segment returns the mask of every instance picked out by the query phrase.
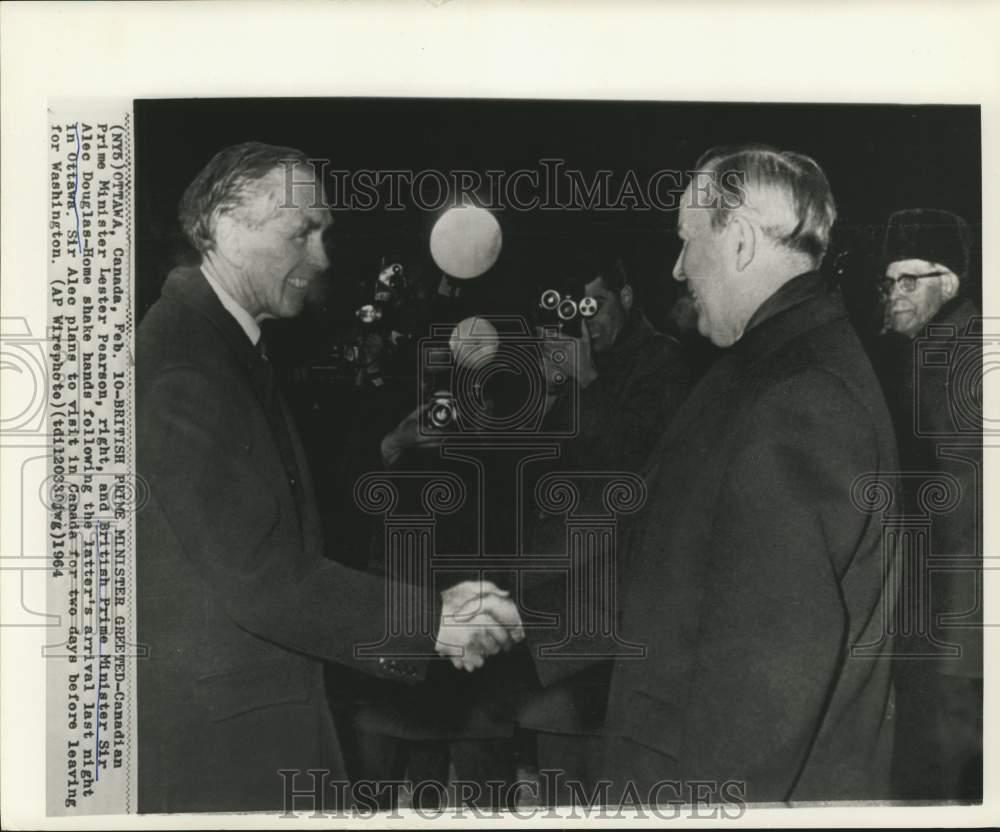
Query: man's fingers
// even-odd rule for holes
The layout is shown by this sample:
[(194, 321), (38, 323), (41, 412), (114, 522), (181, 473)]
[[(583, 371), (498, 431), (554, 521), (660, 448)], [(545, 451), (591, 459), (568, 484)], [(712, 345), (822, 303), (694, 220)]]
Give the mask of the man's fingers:
[(485, 596), (482, 600), (482, 614), (489, 616), (508, 631), (516, 642), (524, 638), (523, 626), (516, 605), (508, 599), (503, 599), (492, 596)]
[(463, 655), (480, 652), (492, 655), (509, 646), (511, 637), (506, 628), (496, 622), (492, 617), (486, 615), (461, 623), (444, 623), (435, 648), (441, 656)]
[(509, 597), (509, 593), (496, 586), (493, 582), (485, 580), (465, 581), (449, 588), (441, 594), (443, 605), (442, 616), (453, 616), (457, 614), (468, 615), (474, 615), (479, 606), (481, 597), (485, 595), (496, 595), (504, 598)]
[[(516, 605), (507, 598), (502, 598), (491, 595), (486, 595), (478, 598), (464, 606), (454, 616), (456, 623), (474, 623), (481, 626), (488, 626), (490, 621), (494, 622), (505, 630), (515, 642), (520, 642), (524, 637), (523, 625)], [(507, 641), (506, 637), (503, 642)]]
[(498, 621), (489, 614), (482, 613), (467, 622), (466, 626), (473, 627), (475, 633), (488, 634), (496, 641), (498, 649), (509, 649), (513, 644), (523, 640), (523, 628), (518, 624), (507, 624)]
[[(503, 596), (508, 596), (509, 592), (502, 590), (490, 580), (468, 580), (460, 583), (446, 590), (444, 594), (450, 597), (461, 597), (470, 599), (480, 595), (489, 594), (495, 594)], [(463, 599), (462, 603), (466, 603)]]
[(470, 620), (485, 609), (484, 604), (485, 599), (492, 598), (501, 601), (509, 598), (509, 592), (503, 591), (499, 591), (495, 593), (491, 592), (487, 593), (479, 594), (470, 598), (461, 605), (453, 614), (456, 619), (461, 620)]
[(469, 629), (469, 640), (473, 649), (490, 655), (494, 654), (507, 645), (511, 638), (507, 630), (494, 619), (487, 615), (480, 615), (463, 625)]
[(509, 591), (503, 590), (490, 580), (482, 580), (476, 583), (478, 583), (480, 587), (479, 594), (488, 594), (499, 595), (505, 597), (509, 596)]
[(507, 631), (487, 616), (483, 623), (467, 624), (457, 628), (453, 633), (445, 633), (441, 636), (451, 641), (438, 641), (435, 650), (443, 657), (448, 658), (455, 668), (471, 672), (484, 666), (487, 655), (494, 655), (509, 646), (510, 640)]
[(484, 655), (492, 655), (511, 647), (513, 643), (524, 639), (524, 634), (517, 608), (510, 599), (510, 593), (499, 588), (491, 580), (465, 581), (442, 592), (443, 607), (438, 638), (435, 648), (439, 655), (449, 658), (456, 668), (461, 667), (470, 672), (484, 664)]
[(499, 638), (493, 633), (489, 627), (478, 627), (473, 639), (475, 645), (479, 648), (479, 652), (483, 655), (494, 655), (500, 651), (504, 645), (509, 639), (505, 631), (500, 631), (504, 634)]

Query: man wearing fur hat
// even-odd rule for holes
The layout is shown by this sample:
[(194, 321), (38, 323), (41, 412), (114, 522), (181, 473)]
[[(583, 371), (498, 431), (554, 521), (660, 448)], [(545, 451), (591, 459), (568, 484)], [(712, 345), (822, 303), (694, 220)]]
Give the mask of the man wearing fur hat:
[[(929, 519), (929, 554), (940, 566), (946, 555), (971, 561), (982, 556), (982, 499), (979, 486), (982, 463), (982, 360), (979, 312), (965, 292), (969, 267), (969, 229), (963, 218), (943, 210), (915, 209), (896, 212), (889, 219), (883, 250), (884, 273), (879, 283), (885, 303), (886, 340), (896, 339), (899, 349), (885, 351), (896, 358), (885, 363), (882, 374), (898, 435), (906, 514)], [(982, 636), (981, 575), (974, 570), (944, 569), (926, 573), (907, 564), (902, 569), (901, 598), (916, 599), (897, 645), (895, 680), (897, 695), (897, 726), (893, 780), (898, 798), (974, 800), (982, 795)], [(926, 489), (932, 486), (945, 488), (953, 498), (935, 506)], [(929, 580), (929, 602), (919, 600)]]
[(949, 212), (930, 209), (911, 209), (897, 212), (890, 217), (884, 248), (885, 275), (880, 284), (886, 299), (887, 327), (912, 340), (929, 324), (937, 319), (965, 323), (978, 313), (972, 301), (964, 297), (961, 288), (969, 266), (969, 229), (963, 218)]

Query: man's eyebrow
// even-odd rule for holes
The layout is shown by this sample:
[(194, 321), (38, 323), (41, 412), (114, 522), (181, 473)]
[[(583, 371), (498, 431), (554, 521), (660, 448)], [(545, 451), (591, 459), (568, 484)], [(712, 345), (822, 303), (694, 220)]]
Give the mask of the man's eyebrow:
[(296, 229), (300, 231), (305, 230), (325, 229), (329, 227), (333, 224), (332, 218), (326, 217), (319, 219), (312, 217), (303, 217), (296, 225)]

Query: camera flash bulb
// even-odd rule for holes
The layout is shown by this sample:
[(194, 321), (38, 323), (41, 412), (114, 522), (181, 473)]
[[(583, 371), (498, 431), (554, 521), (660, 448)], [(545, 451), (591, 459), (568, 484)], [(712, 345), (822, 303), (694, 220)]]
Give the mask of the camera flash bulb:
[(579, 304), (579, 312), (582, 317), (590, 318), (597, 314), (598, 308), (596, 299), (592, 297), (583, 297)]

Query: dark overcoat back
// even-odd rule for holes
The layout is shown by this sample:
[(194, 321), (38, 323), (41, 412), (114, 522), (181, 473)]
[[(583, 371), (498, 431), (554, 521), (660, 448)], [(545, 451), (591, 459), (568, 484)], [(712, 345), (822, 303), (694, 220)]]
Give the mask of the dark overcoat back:
[[(886, 611), (893, 595), (881, 514), (865, 501), (894, 487), (897, 458), (890, 418), (878, 384), (837, 293), (826, 288), (817, 273), (792, 279), (761, 308), (756, 325), (720, 358), (684, 403), (654, 452), (646, 507), (631, 534), (621, 569), (621, 635), (646, 649), (645, 658), (618, 659), (612, 677), (601, 771), (622, 788), (631, 780), (643, 797), (658, 780), (712, 781), (749, 801), (885, 798), (892, 728)], [(865, 484), (866, 475), (877, 475), (880, 485)]]

